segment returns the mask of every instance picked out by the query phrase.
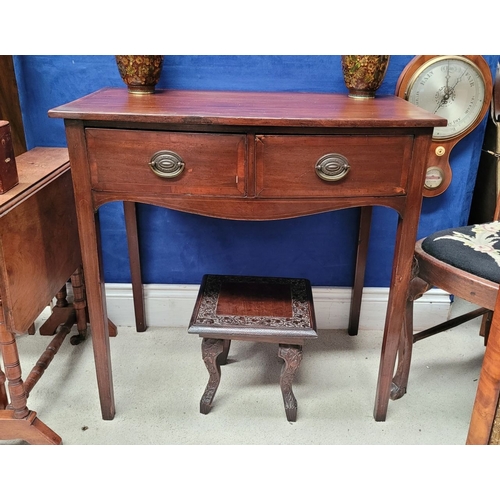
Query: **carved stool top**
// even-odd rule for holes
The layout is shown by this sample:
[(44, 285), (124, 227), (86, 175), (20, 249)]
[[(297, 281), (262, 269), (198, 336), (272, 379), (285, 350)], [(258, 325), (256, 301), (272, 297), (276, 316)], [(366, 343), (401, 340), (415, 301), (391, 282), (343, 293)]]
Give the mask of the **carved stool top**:
[(265, 340), (280, 342), (282, 337), (295, 340), (299, 343), (306, 338), (316, 338), (317, 336), (311, 286), (309, 280), (298, 278), (280, 278), (214, 275), (204, 275), (188, 330), (203, 337), (222, 338), (231, 338)]

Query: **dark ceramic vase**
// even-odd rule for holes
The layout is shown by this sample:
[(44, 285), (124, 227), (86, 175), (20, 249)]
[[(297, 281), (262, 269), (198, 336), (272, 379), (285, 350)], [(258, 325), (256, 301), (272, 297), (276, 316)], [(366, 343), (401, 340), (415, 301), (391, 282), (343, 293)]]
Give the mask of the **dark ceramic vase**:
[(121, 78), (127, 86), (130, 93), (137, 94), (151, 94), (155, 92), (155, 87), (159, 81), (163, 65), (164, 56), (154, 55), (117, 55), (116, 61)]
[(369, 98), (374, 98), (376, 92), (381, 85), (385, 76), (389, 62), (390, 55), (343, 55), (341, 58), (344, 81), (349, 93), (349, 97), (364, 99)]

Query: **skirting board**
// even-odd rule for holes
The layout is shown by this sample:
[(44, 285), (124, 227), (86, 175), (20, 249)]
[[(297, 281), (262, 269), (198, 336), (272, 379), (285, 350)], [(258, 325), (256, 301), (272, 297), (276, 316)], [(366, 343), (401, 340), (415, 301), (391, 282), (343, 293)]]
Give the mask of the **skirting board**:
[[(146, 320), (147, 326), (180, 327), (187, 328), (195, 302), (199, 285), (155, 285), (144, 285), (144, 297)], [(318, 329), (347, 329), (351, 295), (351, 289), (338, 287), (313, 287), (313, 296)], [(450, 295), (442, 290), (432, 289), (414, 303), (414, 325), (415, 331), (424, 329), (449, 319), (451, 307)], [(118, 326), (135, 326), (132, 290), (131, 284), (116, 284), (110, 283), (105, 285), (108, 317)], [(359, 330), (376, 330), (383, 329), (389, 290), (388, 288), (364, 288)]]

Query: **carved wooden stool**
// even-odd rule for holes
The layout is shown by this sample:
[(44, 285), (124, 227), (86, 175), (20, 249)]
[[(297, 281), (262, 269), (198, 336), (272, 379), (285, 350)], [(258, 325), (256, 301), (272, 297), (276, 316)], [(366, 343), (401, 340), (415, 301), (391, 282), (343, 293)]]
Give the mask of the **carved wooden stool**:
[(317, 338), (316, 326), (310, 281), (303, 279), (226, 276), (222, 275), (205, 275), (202, 281), (188, 330), (202, 337), (202, 356), (209, 373), (209, 381), (200, 402), (200, 413), (209, 414), (221, 375), (220, 366), (226, 363), (231, 340), (243, 340), (275, 343), (279, 344), (278, 354), (284, 361), (280, 379), (280, 385), (283, 397), (286, 415), (289, 421), (295, 421), (297, 413), (297, 402), (292, 390), (293, 377), (299, 366), (302, 358), (302, 346), (306, 339)]

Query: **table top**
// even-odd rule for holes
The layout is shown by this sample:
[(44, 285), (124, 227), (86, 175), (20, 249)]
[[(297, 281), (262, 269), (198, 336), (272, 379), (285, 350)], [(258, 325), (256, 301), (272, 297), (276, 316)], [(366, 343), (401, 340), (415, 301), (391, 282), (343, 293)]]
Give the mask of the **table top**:
[(446, 125), (446, 120), (430, 113), (396, 96), (378, 96), (373, 99), (353, 99), (343, 94), (280, 92), (248, 92), (181, 90), (157, 90), (154, 94), (144, 95), (130, 94), (127, 89), (105, 88), (84, 97), (50, 110), (49, 117), (79, 120), (89, 120), (113, 122), (121, 121), (141, 123), (156, 123), (186, 125), (220, 125), (310, 127), (346, 128), (353, 127), (413, 127), (426, 128)]
[(50, 177), (56, 176), (70, 168), (69, 163), (68, 150), (65, 148), (57, 148), (46, 147), (42, 148), (34, 148), (27, 152), (16, 157), (16, 163), (19, 179), (19, 184), (0, 196), (0, 216), (9, 209), (21, 199), (23, 199), (39, 186), (43, 185), (45, 180)]

